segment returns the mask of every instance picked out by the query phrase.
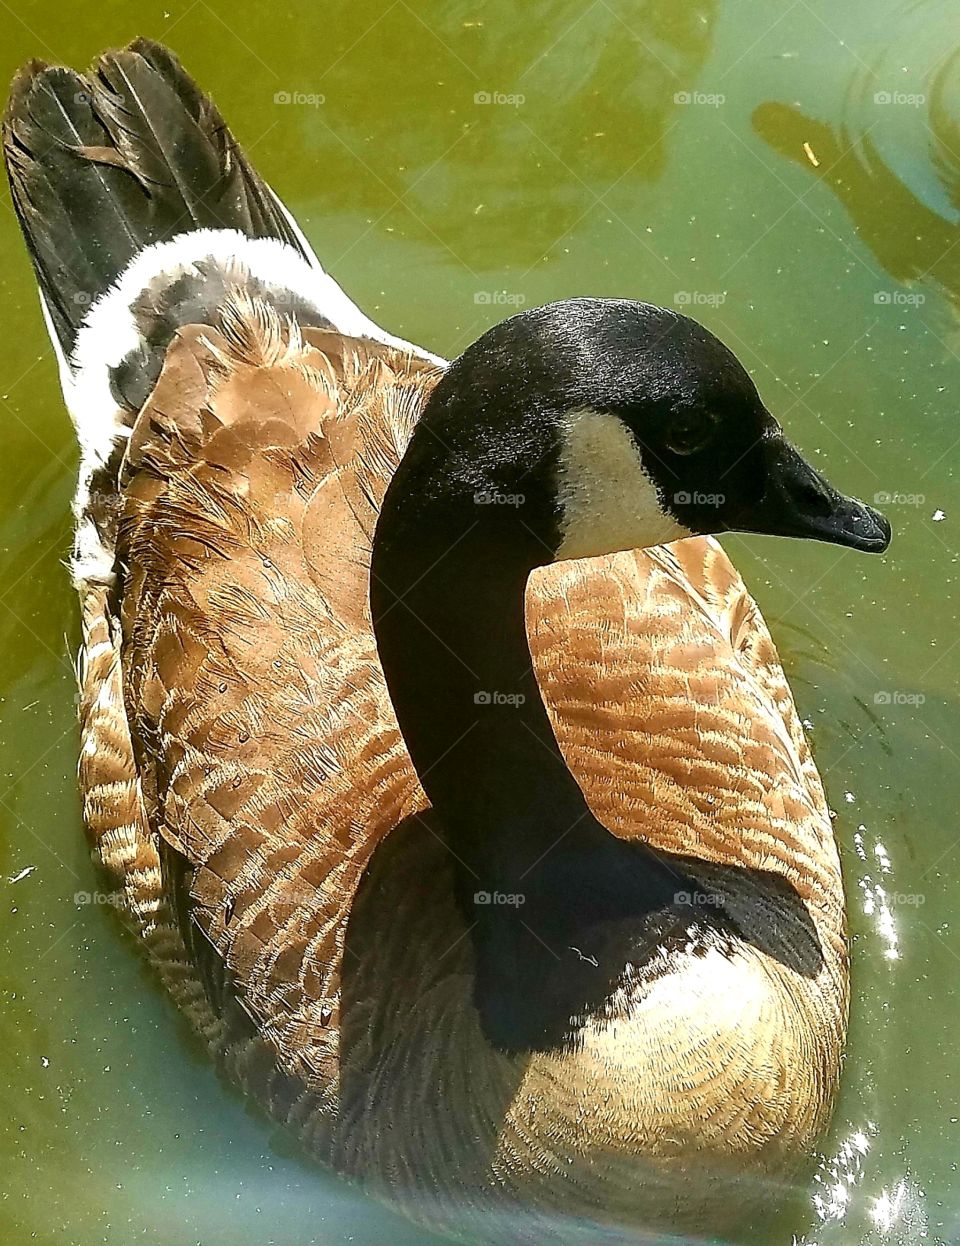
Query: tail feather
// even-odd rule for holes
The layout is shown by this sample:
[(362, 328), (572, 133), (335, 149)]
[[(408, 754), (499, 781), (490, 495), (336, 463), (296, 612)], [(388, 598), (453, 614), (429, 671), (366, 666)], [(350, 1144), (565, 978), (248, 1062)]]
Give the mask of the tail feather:
[(71, 354), (86, 310), (146, 247), (196, 229), (235, 229), (251, 239), (268, 238), (287, 244), (306, 260), (314, 261), (271, 191), (243, 155), (216, 106), (202, 93), (169, 50), (142, 38), (125, 49), (104, 54), (87, 75), (32, 61), (15, 80), (3, 126), (3, 138), (14, 204), (32, 256), (47, 309), (64, 354)]
[[(134, 190), (126, 181), (110, 176), (106, 168), (86, 169), (78, 178), (79, 150), (102, 143), (102, 136), (87, 98), (87, 83), (71, 70), (32, 63), (25, 67), (14, 82), (3, 128), (4, 146), (14, 206), (36, 270), (43, 298), (63, 349), (69, 351), (74, 333), (91, 299), (128, 260), (138, 244), (130, 221)], [(100, 247), (90, 246), (89, 223), (94, 221)]]
[(187, 228), (235, 228), (251, 238), (275, 238), (292, 246), (307, 259), (312, 259), (268, 187), (247, 160), (212, 100), (203, 93), (168, 48), (141, 38), (122, 51), (106, 53), (97, 64), (93, 77), (95, 93), (94, 105), (123, 167), (137, 178), (148, 197), (155, 198), (168, 215), (182, 204), (179, 220), (159, 222), (163, 239)]

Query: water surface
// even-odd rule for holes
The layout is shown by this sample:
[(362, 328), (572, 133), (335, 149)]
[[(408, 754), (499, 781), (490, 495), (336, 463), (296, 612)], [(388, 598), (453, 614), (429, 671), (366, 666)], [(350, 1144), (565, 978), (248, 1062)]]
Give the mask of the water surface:
[[(895, 0), (698, 0), (515, 2), (192, 3), (67, 5), (19, 0), (15, 11), (0, 4), (0, 80), (34, 55), (84, 66), (99, 49), (143, 33), (169, 41), (217, 101), (269, 180), (283, 193), (325, 263), (364, 308), (392, 330), (450, 356), (512, 308), (576, 294), (638, 297), (690, 310), (734, 347), (797, 442), (843, 488), (869, 498), (886, 493), (897, 541), (884, 559), (761, 538), (726, 542), (769, 619), (812, 735), (844, 856), (853, 943), (853, 1006), (843, 1090), (819, 1171), (737, 1240), (767, 1246), (960, 1241), (959, 940), (954, 881), (960, 868), (956, 770), (960, 748), (956, 460), (960, 277), (960, 30), (952, 4)], [(82, 836), (74, 778), (76, 606), (63, 569), (76, 455), (20, 239), (6, 196), (0, 214), (0, 405), (4, 451), (0, 487), (0, 931), (0, 1227), (4, 1243), (286, 1246), (425, 1242), (425, 1235), (298, 1158), (291, 1146), (223, 1086), (105, 907), (81, 902), (98, 888)]]

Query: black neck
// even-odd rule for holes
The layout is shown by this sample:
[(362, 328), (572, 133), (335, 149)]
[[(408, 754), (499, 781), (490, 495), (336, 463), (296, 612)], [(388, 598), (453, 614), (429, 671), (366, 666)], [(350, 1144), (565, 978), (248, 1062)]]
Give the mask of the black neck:
[[(414, 524), (403, 522), (387, 502), (381, 524), (399, 521), (391, 531), (378, 530), (373, 566), (371, 597), (378, 646), (394, 708), (418, 775), (441, 821), (450, 846), (478, 891), (518, 887), (524, 875), (559, 836), (584, 819), (588, 806), (560, 754), (533, 672), (525, 629), (524, 590), (530, 570), (548, 557), (540, 539), (525, 526), (518, 507), (496, 503), (441, 507), (442, 517), (428, 523), (421, 510)], [(397, 513), (413, 509), (399, 504)]]
[(532, 480), (523, 504), (475, 504), (423, 472), (427, 454), (408, 454), (387, 493), (376, 534), (371, 573), (371, 607), (381, 662), (404, 739), (454, 862), (457, 895), (475, 951), (475, 1001), (488, 1040), (508, 1050), (564, 1042), (572, 1015), (603, 1000), (624, 964), (620, 952), (605, 945), (599, 932), (618, 917), (656, 911), (689, 885), (679, 872), (642, 845), (618, 840), (596, 821), (560, 753), (534, 675), (525, 631), (524, 592), (530, 569), (546, 560), (545, 534), (551, 521), (548, 505), (538, 505)]

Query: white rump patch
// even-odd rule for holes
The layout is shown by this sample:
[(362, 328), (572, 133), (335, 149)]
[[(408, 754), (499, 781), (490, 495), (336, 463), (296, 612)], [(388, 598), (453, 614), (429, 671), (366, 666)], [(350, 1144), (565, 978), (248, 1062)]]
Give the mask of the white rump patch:
[(568, 412), (563, 420), (558, 483), (562, 539), (555, 560), (574, 559), (654, 546), (691, 536), (692, 532), (674, 519), (664, 508), (658, 489), (643, 464), (639, 448), (623, 422), (615, 414), (582, 407)]
[[(50, 332), (57, 354), (65, 401), (74, 423), (80, 445), (81, 463), (74, 509), (77, 527), (73, 566), (75, 584), (112, 578), (113, 551), (103, 547), (95, 526), (86, 514), (92, 477), (109, 460), (119, 440), (130, 437), (129, 413), (118, 406), (110, 390), (110, 372), (141, 344), (132, 306), (145, 289), (160, 289), (195, 269), (197, 262), (211, 262), (230, 274), (244, 271), (286, 302), (292, 297), (307, 304), (344, 335), (368, 338), (442, 365), (446, 361), (384, 331), (359, 309), (309, 251), (310, 261), (303, 258), (292, 246), (274, 239), (251, 239), (236, 230), (194, 230), (145, 248), (86, 312), (71, 360), (66, 360), (57, 347), (56, 334)], [(50, 316), (44, 304), (44, 316), (50, 330)]]

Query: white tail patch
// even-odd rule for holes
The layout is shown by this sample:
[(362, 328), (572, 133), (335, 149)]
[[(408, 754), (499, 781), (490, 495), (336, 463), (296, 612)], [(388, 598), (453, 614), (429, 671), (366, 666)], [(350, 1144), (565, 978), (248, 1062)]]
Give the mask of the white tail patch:
[[(131, 415), (117, 403), (111, 390), (111, 372), (141, 346), (141, 336), (133, 310), (134, 303), (146, 290), (157, 291), (194, 272), (198, 263), (212, 264), (242, 288), (245, 275), (259, 282), (282, 301), (300, 300), (344, 335), (369, 338), (440, 364), (444, 361), (410, 343), (385, 332), (353, 303), (333, 278), (323, 270), (310, 249), (308, 260), (287, 244), (274, 239), (251, 239), (237, 230), (195, 230), (143, 249), (121, 274), (115, 283), (90, 306), (78, 334), (75, 348), (69, 360), (57, 349), (64, 398), (76, 428), (81, 454), (78, 488), (74, 504), (77, 527), (73, 564), (74, 582), (110, 582), (113, 566), (113, 549), (106, 549), (87, 511), (93, 475), (109, 461), (119, 441), (129, 437)], [(50, 330), (49, 313), (44, 305), (44, 315)]]

